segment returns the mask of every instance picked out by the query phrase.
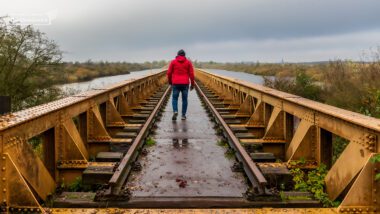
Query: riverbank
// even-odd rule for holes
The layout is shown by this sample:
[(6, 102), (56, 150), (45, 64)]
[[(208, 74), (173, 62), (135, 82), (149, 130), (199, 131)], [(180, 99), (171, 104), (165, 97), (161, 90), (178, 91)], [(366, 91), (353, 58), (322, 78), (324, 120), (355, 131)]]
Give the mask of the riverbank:
[(71, 83), (89, 81), (97, 78), (111, 76), (128, 74), (132, 72), (144, 70), (164, 67), (167, 63), (166, 61), (157, 61), (141, 63), (119, 62), (110, 62), (104, 61), (94, 62), (89, 60), (86, 62), (65, 62), (61, 64), (62, 75), (57, 76), (56, 81), (57, 84)]
[[(116, 83), (130, 79), (134, 78), (138, 78), (151, 73), (157, 72), (161, 70), (161, 68), (157, 69), (150, 69), (138, 71), (131, 72), (128, 74), (100, 77), (92, 79), (93, 80), (72, 83), (68, 83), (56, 85), (67, 95), (71, 95), (95, 88), (103, 87), (107, 85)], [(261, 76), (257, 75), (247, 74), (247, 73), (231, 71), (215, 69), (205, 69), (208, 71), (218, 74), (230, 77), (247, 81), (252, 83), (259, 84), (263, 84), (264, 80)]]
[(323, 73), (329, 69), (329, 62), (300, 63), (262, 63), (258, 62), (254, 63), (230, 63), (208, 62), (199, 62), (194, 64), (199, 68), (218, 69), (242, 72), (256, 75), (265, 76), (291, 77), (294, 77), (297, 72), (302, 71), (313, 78), (313, 79), (320, 80)]
[(142, 77), (142, 76), (157, 72), (161, 70), (162, 69), (145, 69), (147, 70), (134, 71), (127, 74), (124, 74), (108, 76), (94, 78), (90, 80), (86, 81), (77, 82), (61, 84), (57, 85), (58, 88), (62, 90), (65, 95), (71, 95), (96, 88), (100, 88), (105, 86), (124, 81), (130, 79)]

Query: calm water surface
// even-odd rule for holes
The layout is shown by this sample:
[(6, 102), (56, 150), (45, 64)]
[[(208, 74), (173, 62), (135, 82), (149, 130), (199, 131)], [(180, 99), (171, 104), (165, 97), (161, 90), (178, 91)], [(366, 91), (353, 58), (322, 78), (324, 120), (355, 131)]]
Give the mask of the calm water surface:
[(131, 79), (136, 78), (142, 77), (146, 75), (160, 71), (160, 69), (148, 69), (150, 70), (135, 71), (128, 74), (119, 75), (103, 77), (96, 78), (92, 80), (84, 82), (70, 83), (59, 86), (64, 91), (73, 94), (89, 90), (98, 88), (123, 81)]
[[(112, 76), (96, 78), (90, 81), (74, 83), (65, 84), (60, 86), (64, 91), (70, 94), (74, 94), (85, 91), (102, 87), (107, 85), (116, 83), (130, 79), (142, 77), (146, 75), (160, 71), (160, 69), (148, 69), (150, 70), (137, 71), (127, 74)], [(247, 81), (252, 83), (261, 84), (263, 83), (263, 79), (261, 76), (240, 72), (229, 71), (225, 70), (211, 69), (203, 69), (213, 73), (230, 77), (238, 79)]]

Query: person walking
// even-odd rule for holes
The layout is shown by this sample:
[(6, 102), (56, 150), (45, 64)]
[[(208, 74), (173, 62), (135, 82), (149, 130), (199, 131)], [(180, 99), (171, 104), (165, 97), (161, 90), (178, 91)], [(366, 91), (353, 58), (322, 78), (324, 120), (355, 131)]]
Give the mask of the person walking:
[(187, 101), (188, 95), (189, 85), (190, 83), (190, 90), (193, 90), (194, 86), (194, 71), (192, 63), (186, 57), (185, 50), (179, 50), (175, 59), (171, 61), (167, 72), (167, 76), (169, 84), (172, 85), (172, 101), (173, 113), (172, 120), (176, 120), (178, 115), (178, 100), (180, 92), (182, 96), (182, 115), (181, 119), (186, 121), (186, 115), (188, 103)]

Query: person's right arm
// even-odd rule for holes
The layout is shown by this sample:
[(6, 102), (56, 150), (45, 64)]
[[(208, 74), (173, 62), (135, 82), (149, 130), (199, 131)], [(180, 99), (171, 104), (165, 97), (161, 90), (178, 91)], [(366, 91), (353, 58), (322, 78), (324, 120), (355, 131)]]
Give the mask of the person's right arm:
[(167, 72), (167, 76), (168, 82), (171, 86), (172, 82), (172, 78), (173, 68), (173, 63), (172, 61), (169, 65), (168, 71)]

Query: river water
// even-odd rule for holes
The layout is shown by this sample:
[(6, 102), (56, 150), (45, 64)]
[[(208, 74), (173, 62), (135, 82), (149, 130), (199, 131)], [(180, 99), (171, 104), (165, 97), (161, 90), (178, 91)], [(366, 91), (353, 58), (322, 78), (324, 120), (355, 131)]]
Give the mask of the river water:
[[(115, 76), (100, 77), (89, 81), (83, 82), (64, 84), (59, 87), (64, 91), (69, 94), (74, 94), (96, 88), (99, 88), (111, 84), (117, 83), (129, 79), (142, 77), (149, 74), (160, 71), (160, 69), (151, 69), (147, 70), (131, 72), (130, 74), (117, 75)], [(263, 79), (261, 76), (240, 72), (229, 71), (225, 70), (211, 69), (204, 69), (207, 71), (217, 74), (234, 78), (257, 84), (263, 84)]]

